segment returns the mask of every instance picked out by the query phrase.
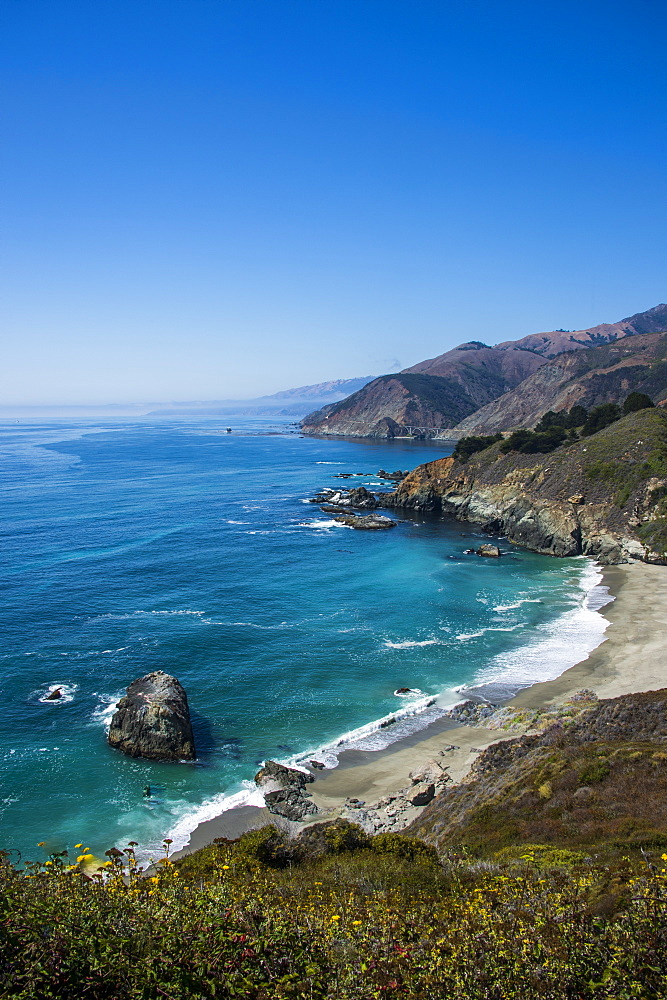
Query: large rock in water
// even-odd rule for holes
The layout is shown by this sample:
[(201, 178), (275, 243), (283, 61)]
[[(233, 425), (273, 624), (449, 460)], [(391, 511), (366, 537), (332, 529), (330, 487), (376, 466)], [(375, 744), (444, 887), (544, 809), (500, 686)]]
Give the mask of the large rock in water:
[(131, 683), (127, 689), (127, 694), (119, 701), (109, 729), (108, 740), (110, 745), (133, 757), (140, 757), (155, 760), (191, 760), (196, 758), (194, 740), (186, 692), (176, 678), (162, 671), (154, 671)]

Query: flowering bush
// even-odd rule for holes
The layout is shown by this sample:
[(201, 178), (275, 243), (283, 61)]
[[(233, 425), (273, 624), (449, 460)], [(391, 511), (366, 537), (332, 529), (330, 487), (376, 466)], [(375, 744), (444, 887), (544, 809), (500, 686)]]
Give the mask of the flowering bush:
[[(220, 842), (175, 864), (166, 856), (144, 872), (136, 863), (133, 843), (125, 851), (111, 850), (106, 861), (91, 872), (85, 848), (73, 864), (63, 854), (20, 868), (4, 858), (0, 870), (0, 998), (75, 1000), (185, 1000), (213, 998), (369, 1000), (388, 996), (424, 1000), (563, 1000), (658, 998), (667, 996), (667, 855), (642, 865), (626, 860), (602, 867), (573, 855), (558, 867), (549, 868), (537, 848), (504, 863), (438, 857), (425, 844), (423, 852), (407, 838), (357, 838), (339, 836), (327, 852), (291, 860), (277, 851), (280, 836), (272, 829), (234, 843)], [(270, 846), (268, 863), (257, 858)]]

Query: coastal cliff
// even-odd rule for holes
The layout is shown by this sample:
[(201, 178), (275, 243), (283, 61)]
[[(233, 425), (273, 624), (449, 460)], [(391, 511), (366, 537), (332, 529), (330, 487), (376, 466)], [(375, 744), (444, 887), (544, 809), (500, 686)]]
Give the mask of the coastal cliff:
[(449, 457), (419, 466), (403, 480), (395, 492), (383, 496), (385, 506), (421, 511), (477, 523), (489, 532), (505, 535), (509, 540), (541, 553), (559, 556), (589, 555), (606, 565), (637, 560), (658, 563), (667, 563), (667, 415), (658, 408), (634, 412), (590, 437), (563, 446), (548, 454), (503, 453), (498, 442), (464, 461)]
[(667, 690), (611, 698), (585, 707), (583, 711), (562, 711), (556, 722), (543, 731), (492, 744), (478, 756), (467, 779), (457, 785), (445, 786), (406, 831), (443, 851), (455, 843), (486, 855), (514, 849), (518, 856), (532, 843), (573, 849), (617, 850), (623, 842), (630, 849), (664, 837), (667, 830), (666, 786), (667, 734)]

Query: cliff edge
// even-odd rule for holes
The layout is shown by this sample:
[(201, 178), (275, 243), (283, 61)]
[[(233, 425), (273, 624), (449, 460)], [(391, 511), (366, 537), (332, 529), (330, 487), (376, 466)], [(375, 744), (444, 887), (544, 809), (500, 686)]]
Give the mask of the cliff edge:
[(637, 560), (667, 564), (667, 414), (657, 407), (630, 414), (593, 435), (561, 446), (548, 454), (502, 453), (500, 442), (471, 456), (467, 461), (444, 458), (420, 466), (410, 473), (395, 491), (382, 497), (385, 506), (428, 512), (479, 524), (487, 531), (498, 534), (538, 552), (560, 556), (589, 555), (606, 565)]

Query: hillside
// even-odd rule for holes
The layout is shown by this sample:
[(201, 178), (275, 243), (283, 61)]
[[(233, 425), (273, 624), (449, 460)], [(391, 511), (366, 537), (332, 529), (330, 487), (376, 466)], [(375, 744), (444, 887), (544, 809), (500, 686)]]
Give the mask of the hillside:
[[(400, 374), (381, 376), (343, 401), (330, 404), (304, 418), (301, 425), (304, 432), (310, 433), (389, 438), (406, 433), (407, 425), (435, 429), (457, 422), (477, 409), (468, 392), (455, 380), (419, 374)], [(498, 382), (497, 376), (491, 375), (487, 381)], [(484, 394), (481, 386), (478, 394)]]
[(561, 720), (542, 733), (493, 744), (478, 757), (466, 782), (443, 789), (406, 831), (443, 850), (456, 845), (488, 857), (502, 852), (515, 858), (535, 844), (579, 851), (612, 852), (665, 842), (667, 830), (667, 690), (603, 700), (579, 715), (564, 714)]
[(510, 540), (539, 552), (561, 556), (586, 554), (608, 564), (636, 560), (667, 563), (667, 426), (667, 413), (655, 408), (629, 414), (589, 437), (559, 447), (547, 454), (502, 452), (503, 444), (496, 443), (463, 461), (448, 457), (418, 467), (403, 480), (395, 492), (383, 496), (384, 505), (429, 512), (480, 524), (489, 532), (503, 534)]
[[(552, 358), (563, 351), (566, 359), (590, 348), (613, 344), (618, 348), (621, 341), (667, 330), (667, 305), (660, 305), (613, 324), (604, 324), (584, 330), (533, 334), (516, 341), (507, 341), (492, 347), (477, 340), (465, 343), (437, 357), (417, 363), (399, 373), (374, 380), (347, 398), (307, 415), (301, 425), (304, 433), (349, 436), (392, 437), (415, 433), (422, 436), (434, 436), (462, 422), (465, 434), (476, 425), (476, 411), (489, 406), (480, 419), (504, 427), (524, 425), (507, 423), (516, 413), (530, 412), (530, 420), (539, 408), (540, 393), (546, 385), (549, 396), (555, 383), (559, 385), (591, 371), (591, 367), (610, 365), (603, 357), (581, 368), (552, 368)], [(527, 399), (520, 402), (511, 396), (509, 414), (503, 410), (505, 398), (523, 384), (529, 382)], [(419, 376), (433, 381), (408, 382), (405, 376)], [(606, 382), (607, 395), (613, 392), (612, 380)], [(545, 405), (535, 420), (552, 405)], [(604, 387), (600, 387), (598, 395), (604, 395)]]
[(532, 427), (547, 410), (561, 411), (579, 403), (587, 408), (620, 400), (631, 391), (645, 392), (657, 403), (667, 400), (667, 332), (635, 335), (606, 345), (564, 353), (543, 365), (514, 389), (491, 402), (463, 420), (453, 430), (461, 434), (487, 434), (520, 427)]
[(439, 357), (393, 375), (382, 376), (347, 398), (308, 415), (302, 422), (302, 429), (307, 433), (353, 436), (392, 437), (406, 433), (405, 428), (411, 426), (426, 428), (431, 433), (452, 425), (518, 384), (545, 363), (544, 359), (528, 351), (492, 348), (480, 343), (472, 342), (460, 346)]

